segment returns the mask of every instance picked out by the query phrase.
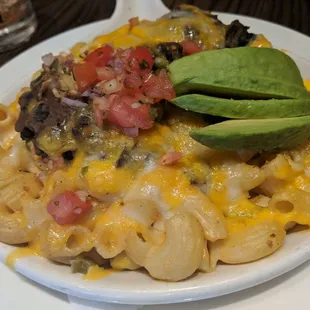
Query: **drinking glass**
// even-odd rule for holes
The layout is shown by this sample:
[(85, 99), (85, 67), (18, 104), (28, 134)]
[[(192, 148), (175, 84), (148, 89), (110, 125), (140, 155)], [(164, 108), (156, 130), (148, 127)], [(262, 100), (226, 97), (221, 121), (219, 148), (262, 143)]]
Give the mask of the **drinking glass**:
[(0, 52), (2, 51), (11, 49), (24, 42), (28, 41), (35, 30), (37, 25), (35, 14), (33, 10), (32, 5), (30, 0), (0, 0)]

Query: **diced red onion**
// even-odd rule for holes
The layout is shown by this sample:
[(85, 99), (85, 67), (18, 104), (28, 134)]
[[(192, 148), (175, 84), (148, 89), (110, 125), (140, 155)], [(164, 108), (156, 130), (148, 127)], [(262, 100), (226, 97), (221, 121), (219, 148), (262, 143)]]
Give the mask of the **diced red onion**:
[(73, 212), (76, 214), (81, 214), (82, 212), (82, 208), (76, 208), (76, 210), (75, 208)]
[(110, 94), (118, 92), (122, 88), (122, 84), (115, 79), (112, 79), (112, 80), (105, 82), (102, 86), (102, 88), (105, 94)]
[(79, 197), (81, 201), (85, 202), (88, 196), (88, 192), (81, 190), (80, 191), (76, 191), (75, 194), (79, 196), (77, 197)]
[(123, 71), (123, 61), (119, 59), (115, 59), (114, 64), (114, 70), (116, 74), (121, 74)]
[(137, 127), (134, 127), (130, 128), (124, 128), (122, 129), (125, 135), (129, 136), (130, 137), (137, 137), (139, 133), (139, 129)]
[(79, 100), (75, 100), (65, 97), (63, 97), (62, 100), (63, 103), (68, 105), (68, 106), (80, 108), (81, 107), (86, 107), (88, 106), (87, 103), (83, 102)]
[(175, 163), (184, 156), (181, 152), (167, 152), (160, 160), (160, 164), (163, 165), (171, 165)]
[(91, 93), (92, 92), (88, 89), (89, 90), (84, 91), (81, 96), (84, 97), (90, 97)]
[(89, 96), (89, 98), (94, 99), (95, 97), (99, 97), (101, 95), (97, 94), (99, 93), (91, 92)]
[(99, 128), (101, 128), (103, 124), (103, 122), (107, 117), (107, 111), (109, 110), (110, 104), (108, 100), (104, 97), (94, 97), (93, 102), (93, 108), (96, 124)]
[(43, 56), (42, 55), (42, 59), (43, 63), (47, 66), (50, 66), (54, 61), (56, 57), (52, 55), (54, 54), (50, 53), (48, 54), (47, 54)]

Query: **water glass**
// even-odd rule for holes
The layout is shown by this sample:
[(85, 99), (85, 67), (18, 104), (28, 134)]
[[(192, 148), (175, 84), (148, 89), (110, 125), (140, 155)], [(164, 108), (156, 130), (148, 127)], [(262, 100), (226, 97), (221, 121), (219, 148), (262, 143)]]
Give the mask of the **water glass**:
[(30, 0), (0, 0), (0, 52), (2, 51), (11, 49), (24, 42), (28, 41), (36, 29), (37, 23), (34, 11)]

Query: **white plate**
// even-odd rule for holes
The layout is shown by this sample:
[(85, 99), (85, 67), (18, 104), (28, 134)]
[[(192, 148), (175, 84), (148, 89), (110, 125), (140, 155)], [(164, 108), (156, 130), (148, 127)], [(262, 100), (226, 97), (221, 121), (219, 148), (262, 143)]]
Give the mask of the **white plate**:
[[(221, 265), (214, 274), (198, 274), (185, 281), (177, 283), (169, 283), (152, 280), (149, 276), (141, 272), (121, 272), (97, 281), (83, 281), (81, 275), (71, 274), (68, 267), (53, 264), (43, 258), (33, 257), (21, 259), (15, 265), (16, 270), (27, 277), (50, 288), (67, 294), (89, 299), (107, 302), (131, 304), (158, 304), (182, 302), (209, 298), (226, 294), (244, 289), (262, 283), (280, 275), (298, 266), (310, 258), (310, 236), (308, 232), (288, 235), (284, 245), (277, 253), (265, 259), (249, 264), (233, 266)], [(123, 0), (118, 2), (116, 11), (110, 20), (91, 24), (65, 33), (57, 36), (34, 47), (20, 55), (0, 69), (0, 102), (9, 104), (21, 87), (27, 85), (33, 72), (40, 66), (40, 56), (50, 52), (56, 53), (68, 48), (78, 41), (86, 41), (102, 32), (103, 28), (107, 33), (125, 22), (130, 16), (137, 16), (152, 19), (167, 12), (165, 7), (153, 0), (143, 0), (129, 1)], [(307, 61), (307, 53), (310, 49), (310, 39), (302, 34), (280, 26), (255, 19), (228, 14), (218, 14), (221, 20), (228, 23), (237, 18), (243, 23), (250, 26), (253, 33), (263, 33), (273, 42), (274, 46), (288, 50), (299, 66), (305, 78), (310, 78), (310, 61)], [(6, 256), (15, 248), (0, 243), (0, 260), (5, 261)]]

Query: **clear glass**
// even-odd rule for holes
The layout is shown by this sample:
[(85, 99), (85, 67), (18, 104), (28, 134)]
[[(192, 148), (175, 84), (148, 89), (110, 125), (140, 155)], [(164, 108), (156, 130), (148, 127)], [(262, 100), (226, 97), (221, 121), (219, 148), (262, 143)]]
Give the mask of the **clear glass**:
[(37, 25), (35, 14), (33, 10), (32, 5), (30, 0), (0, 0), (0, 52), (2, 51), (11, 49), (24, 42), (28, 41), (35, 30)]

